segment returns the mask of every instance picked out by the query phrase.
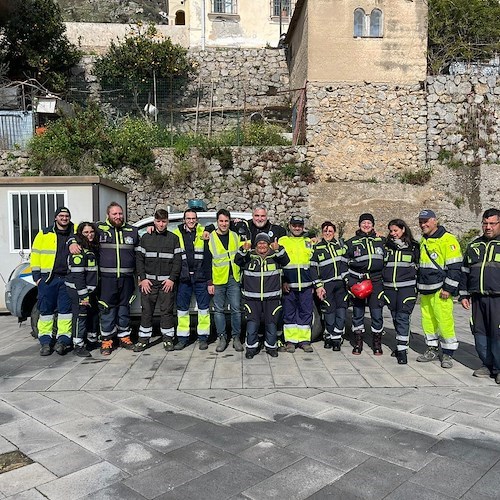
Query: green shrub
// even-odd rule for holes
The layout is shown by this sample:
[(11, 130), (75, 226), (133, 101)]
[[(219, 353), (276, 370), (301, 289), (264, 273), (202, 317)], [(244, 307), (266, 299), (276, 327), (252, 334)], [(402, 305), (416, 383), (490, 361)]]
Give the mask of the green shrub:
[(428, 168), (419, 169), (414, 171), (412, 170), (407, 170), (403, 172), (399, 175), (399, 179), (401, 183), (405, 184), (418, 185), (425, 185), (431, 178), (431, 172)]
[(469, 243), (478, 236), (480, 235), (480, 231), (477, 229), (472, 229), (462, 234), (458, 239), (462, 252), (463, 253), (464, 253), (468, 244)]

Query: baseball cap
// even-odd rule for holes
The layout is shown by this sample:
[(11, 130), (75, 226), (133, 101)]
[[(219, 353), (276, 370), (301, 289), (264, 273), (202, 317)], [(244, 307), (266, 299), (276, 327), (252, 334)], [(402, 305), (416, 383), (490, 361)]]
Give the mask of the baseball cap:
[(290, 224), (295, 225), (304, 225), (305, 223), (304, 219), (302, 216), (298, 215), (293, 215), (290, 220)]
[(418, 218), (421, 219), (425, 219), (436, 218), (436, 215), (434, 211), (430, 209), (422, 209), (424, 210), (420, 211)]

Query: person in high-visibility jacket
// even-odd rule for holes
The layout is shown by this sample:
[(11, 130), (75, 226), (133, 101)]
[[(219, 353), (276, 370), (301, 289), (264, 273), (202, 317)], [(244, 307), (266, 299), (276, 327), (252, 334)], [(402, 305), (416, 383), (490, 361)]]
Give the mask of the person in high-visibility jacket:
[(302, 348), (305, 352), (312, 352), (311, 339), (311, 326), (313, 314), (313, 283), (310, 271), (310, 260), (313, 252), (311, 239), (304, 234), (304, 217), (295, 214), (289, 221), (290, 235), (279, 238), (278, 243), (283, 246), (290, 259), (289, 263), (284, 267), (283, 284), (283, 332), (286, 345), (286, 351), (291, 353), (295, 352), (296, 347)]
[(213, 295), (214, 319), (218, 340), (215, 352), (223, 352), (227, 346), (225, 307), (226, 301), (229, 305), (231, 317), (231, 334), (233, 341), (233, 347), (238, 353), (244, 350), (241, 341), (241, 309), (240, 268), (235, 264), (234, 259), (242, 241), (237, 233), (230, 230), (231, 215), (227, 209), (221, 209), (216, 213), (217, 229), (210, 234), (209, 239), (205, 242), (204, 257), (207, 261), (208, 277), (208, 294)]
[(57, 335), (54, 350), (62, 356), (71, 346), (72, 322), (72, 304), (65, 285), (65, 279), (68, 269), (68, 251), (67, 242), (72, 236), (75, 230), (74, 224), (70, 221), (71, 215), (69, 209), (65, 207), (58, 207), (54, 215), (54, 224), (39, 231), (33, 242), (30, 261), (33, 279), (38, 288), (38, 307), (40, 314), (38, 322), (38, 339), (40, 343), (40, 356), (49, 356), (52, 352), (52, 337), (55, 311), (57, 311)]
[(420, 256), (417, 288), (421, 295), (420, 303), (421, 307), (422, 327), (426, 338), (427, 350), (416, 359), (420, 362), (429, 362), (439, 358), (438, 346), (440, 342), (442, 351), (441, 368), (451, 368), (453, 364), (452, 358), (459, 345), (455, 333), (453, 313), (453, 296), (457, 294), (461, 275), (462, 257), (460, 246), (456, 238), (438, 223), (435, 212), (429, 209), (424, 209), (419, 214), (419, 223), (423, 236), (420, 241)]
[(368, 304), (371, 318), (372, 348), (374, 355), (382, 355), (382, 337), (384, 333), (383, 316), (383, 307), (385, 303), (382, 274), (385, 251), (385, 238), (377, 235), (375, 229), (375, 219), (371, 213), (362, 213), (358, 220), (359, 228), (356, 232), (355, 236), (346, 241), (346, 256), (349, 270), (348, 279), (348, 285), (350, 289), (356, 284), (366, 280), (371, 280), (373, 289), (370, 295), (366, 298), (353, 297), (352, 331), (354, 335), (354, 346), (352, 351), (353, 355), (360, 355), (363, 348), (363, 337), (365, 332), (364, 319), (365, 309)]
[(75, 239), (82, 249), (81, 254), (69, 255), (68, 260), (68, 273), (65, 279), (68, 294), (72, 302), (72, 317), (73, 354), (80, 357), (92, 357), (85, 344), (93, 346), (97, 344), (98, 336), (98, 307), (96, 293), (98, 282), (98, 244), (96, 240), (97, 226), (91, 222), (81, 222), (78, 227), (75, 235)]
[(416, 285), (417, 281), (416, 277), (419, 260), (419, 244), (414, 240), (411, 230), (406, 222), (401, 219), (393, 219), (388, 224), (389, 234), (386, 241), (384, 264), (382, 273), (385, 297), (392, 317), (396, 334), (396, 349), (392, 354), (397, 358), (398, 364), (407, 364), (408, 360), (407, 353), (409, 344), (410, 326), (410, 321), (417, 297)]
[(482, 215), (482, 226), (483, 234), (469, 244), (465, 253), (462, 271), (463, 271), (460, 287), (460, 300), (463, 307), (469, 310), (472, 304), (472, 316), (471, 327), (474, 337), (476, 350), (483, 366), (473, 371), (473, 376), (486, 378), (494, 377), (497, 384), (500, 384), (500, 209), (488, 209)]
[(189, 309), (193, 292), (196, 298), (198, 318), (197, 326), (198, 346), (201, 351), (208, 348), (208, 338), (210, 331), (210, 296), (208, 292), (207, 271), (206, 261), (204, 257), (204, 250), (203, 227), (199, 225), (196, 211), (188, 208), (184, 213), (184, 222), (172, 231), (179, 239), (182, 251), (182, 265), (177, 294), (177, 314), (178, 318), (177, 333), (177, 343), (173, 349), (180, 350), (186, 346), (189, 340), (190, 328), (190, 316)]
[(244, 306), (247, 321), (246, 336), (246, 359), (252, 359), (259, 350), (258, 330), (262, 320), (265, 324), (265, 338), (264, 345), (267, 353), (272, 357), (278, 357), (277, 334), (277, 326), (281, 305), (282, 288), (281, 269), (289, 262), (289, 258), (284, 248), (278, 244), (277, 240), (272, 241), (268, 234), (264, 232), (256, 235), (254, 240), (255, 250), (250, 250), (251, 244), (250, 240), (245, 241), (236, 254), (235, 261), (242, 271)]
[(345, 280), (348, 274), (347, 261), (345, 256), (346, 248), (342, 240), (335, 239), (336, 227), (331, 221), (326, 221), (321, 225), (322, 233), (322, 240), (315, 245), (311, 261), (311, 272), (317, 295), (321, 302), (321, 310), (325, 321), (324, 348), (331, 348), (335, 351), (340, 351), (345, 326), (346, 312), (349, 297), (346, 287)]

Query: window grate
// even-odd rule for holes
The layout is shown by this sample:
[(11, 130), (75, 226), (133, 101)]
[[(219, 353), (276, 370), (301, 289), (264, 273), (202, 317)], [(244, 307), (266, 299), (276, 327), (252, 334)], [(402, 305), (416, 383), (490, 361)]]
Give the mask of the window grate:
[(31, 250), (31, 244), (39, 230), (52, 224), (54, 211), (58, 207), (67, 205), (67, 191), (31, 191), (29, 192), (9, 192), (9, 205), (11, 225), (11, 232), (10, 236), (11, 244), (11, 251)]

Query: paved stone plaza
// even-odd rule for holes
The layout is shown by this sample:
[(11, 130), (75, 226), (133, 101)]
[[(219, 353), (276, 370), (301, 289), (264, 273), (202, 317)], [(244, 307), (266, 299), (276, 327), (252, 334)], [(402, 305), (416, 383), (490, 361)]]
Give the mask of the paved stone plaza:
[(139, 354), (118, 349), (108, 359), (93, 351), (93, 358), (83, 359), (72, 355), (41, 357), (27, 325), (18, 327), (16, 318), (0, 316), (0, 455), (17, 450), (23, 452), (33, 463), (0, 474), (0, 498), (69, 500), (78, 498), (101, 499), (331, 499), (439, 499), (460, 498), (475, 500), (500, 497), (500, 387), (491, 379), (472, 378), (472, 371), (480, 366), (473, 346), (466, 313), (457, 305), (456, 315), (461, 346), (452, 370), (443, 370), (438, 363), (416, 363), (415, 358), (425, 349), (417, 310), (414, 314), (409, 365), (399, 366), (389, 353), (394, 345), (393, 328), (387, 328), (383, 356), (374, 357), (368, 345), (360, 356), (353, 356), (347, 340), (341, 353), (323, 349), (322, 342), (314, 343), (315, 353), (281, 353), (275, 360), (262, 353), (249, 361), (230, 347), (219, 355), (212, 343), (207, 351), (199, 351), (195, 344), (182, 351), (165, 353), (160, 343)]

